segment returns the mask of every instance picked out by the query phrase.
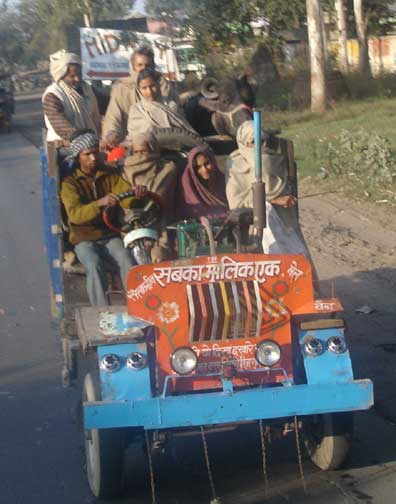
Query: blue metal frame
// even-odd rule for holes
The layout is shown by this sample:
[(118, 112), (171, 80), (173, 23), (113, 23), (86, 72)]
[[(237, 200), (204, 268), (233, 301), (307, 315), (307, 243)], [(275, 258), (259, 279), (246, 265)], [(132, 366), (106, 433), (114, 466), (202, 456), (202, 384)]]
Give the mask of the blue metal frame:
[(358, 380), (347, 383), (334, 383), (285, 387), (258, 388), (239, 391), (229, 391), (180, 395), (181, 396), (155, 397), (138, 400), (131, 399), (84, 403), (84, 420), (86, 429), (105, 428), (141, 427), (147, 429), (156, 429), (177, 428), (224, 423), (234, 423), (260, 419), (267, 420), (285, 417), (370, 409), (373, 403), (373, 386), (371, 380)]
[(63, 319), (64, 309), (64, 294), (63, 289), (61, 249), (60, 223), (59, 198), (56, 178), (48, 174), (48, 160), (44, 148), (41, 147), (40, 152), (42, 183), (42, 197), (43, 225), (45, 249), (48, 261), (52, 291), (55, 297), (55, 304), (56, 310), (55, 317), (59, 320)]
[[(317, 358), (304, 357), (304, 363), (309, 383), (305, 385), (295, 385), (288, 381), (282, 386), (272, 387), (260, 387), (243, 390), (234, 389), (231, 381), (219, 377), (219, 387), (221, 391), (168, 396), (163, 394), (159, 397), (152, 397), (149, 367), (136, 371), (129, 369), (124, 365), (129, 354), (137, 351), (147, 355), (147, 343), (127, 343), (126, 344), (106, 345), (97, 348), (98, 364), (104, 355), (110, 353), (115, 354), (120, 358), (121, 366), (119, 370), (113, 373), (100, 371), (102, 390), (102, 402), (84, 403), (84, 415), (86, 429), (101, 428), (141, 427), (147, 429), (176, 428), (223, 423), (233, 423), (260, 419), (267, 420), (286, 417), (370, 409), (373, 403), (373, 383), (369, 380), (353, 380), (349, 352), (339, 355), (327, 351)], [(326, 342), (330, 336), (341, 335), (342, 329), (315, 330), (315, 336)], [(308, 332), (300, 331), (299, 340), (301, 345), (306, 335), (313, 335), (312, 331)]]

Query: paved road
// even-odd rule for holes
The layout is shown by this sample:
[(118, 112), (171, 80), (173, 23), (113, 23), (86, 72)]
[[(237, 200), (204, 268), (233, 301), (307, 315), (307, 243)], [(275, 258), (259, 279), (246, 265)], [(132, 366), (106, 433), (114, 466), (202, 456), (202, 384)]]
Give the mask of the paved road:
[[(50, 320), (47, 288), (49, 281), (41, 244), (40, 177), (37, 149), (17, 133), (0, 136), (0, 330), (0, 504), (80, 504), (93, 502), (86, 484), (78, 431), (73, 413), (78, 394), (73, 390), (65, 391), (60, 386), (60, 351), (57, 331)], [(209, 440), (215, 484), (225, 504), (252, 504), (319, 503), (324, 504), (363, 503), (394, 504), (396, 500), (396, 426), (371, 411), (357, 415), (355, 443), (347, 469), (333, 473), (322, 473), (306, 460), (304, 466), (308, 495), (303, 492), (298, 471), (295, 443), (293, 437), (272, 444), (269, 450), (269, 465), (270, 493), (265, 501), (257, 430), (254, 426), (243, 432), (225, 433)], [(171, 452), (155, 461), (159, 504), (209, 504), (210, 496), (199, 438), (190, 440), (182, 438), (173, 443)], [(117, 502), (150, 504), (146, 466), (129, 463), (130, 490), (127, 497)], [(20, 107), (15, 123), (26, 134), (26, 124), (35, 125), (36, 131), (28, 135), (38, 144), (38, 103), (26, 103), (26, 112)], [(361, 339), (371, 337), (361, 328)], [(393, 394), (393, 384), (388, 384), (389, 395)], [(347, 303), (353, 304), (355, 299), (347, 299)]]

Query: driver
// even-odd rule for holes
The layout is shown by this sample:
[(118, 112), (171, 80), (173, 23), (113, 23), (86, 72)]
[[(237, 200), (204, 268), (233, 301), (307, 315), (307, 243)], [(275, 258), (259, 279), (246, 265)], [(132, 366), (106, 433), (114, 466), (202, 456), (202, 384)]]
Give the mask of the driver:
[(72, 137), (69, 152), (69, 157), (75, 160), (76, 167), (72, 175), (65, 178), (62, 183), (61, 192), (61, 199), (65, 207), (68, 219), (70, 231), (69, 241), (75, 246), (76, 255), (85, 268), (87, 277), (87, 293), (92, 306), (104, 306), (108, 304), (105, 294), (108, 286), (105, 266), (106, 262), (116, 263), (119, 268), (124, 287), (126, 283), (126, 277), (129, 270), (134, 264), (131, 254), (124, 246), (120, 237), (106, 227), (101, 216), (101, 210), (107, 206), (115, 206), (120, 202), (115, 190), (119, 177), (100, 168), (99, 147), (99, 137), (91, 130), (80, 130)]

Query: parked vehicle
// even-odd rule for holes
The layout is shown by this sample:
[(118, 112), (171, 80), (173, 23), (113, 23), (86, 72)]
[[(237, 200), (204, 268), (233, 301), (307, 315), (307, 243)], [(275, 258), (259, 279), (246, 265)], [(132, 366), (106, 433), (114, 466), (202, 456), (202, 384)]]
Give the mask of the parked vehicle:
[[(202, 436), (209, 476), (210, 470), (206, 433), (247, 422), (257, 422), (264, 450), (267, 432), (278, 428), (295, 434), (301, 462), (302, 439), (313, 462), (323, 470), (335, 469), (345, 461), (351, 441), (354, 411), (369, 409), (373, 403), (373, 388), (371, 380), (354, 380), (341, 304), (337, 298), (317, 299), (314, 294), (311, 265), (305, 257), (291, 255), (265, 256), (260, 250), (260, 236), (265, 219), (261, 202), (264, 196), (259, 168), (254, 190), (256, 204), (253, 210), (233, 210), (224, 221), (206, 219), (178, 223), (172, 228), (176, 235), (178, 260), (151, 264), (147, 255), (147, 243), (156, 239), (151, 227), (160, 203), (150, 193), (150, 215), (132, 211), (125, 222), (116, 222), (117, 217), (106, 211), (103, 219), (110, 227), (129, 226), (130, 240), (139, 264), (129, 271), (126, 296), (118, 292), (109, 292), (109, 306), (101, 308), (87, 306), (83, 276), (62, 268), (64, 243), (58, 196), (59, 175), (54, 146), (48, 145), (42, 152), (44, 224), (54, 312), (60, 322), (64, 354), (63, 380), (66, 385), (76, 379), (80, 370), (75, 362), (82, 359), (87, 372), (81, 376), (87, 474), (92, 493), (100, 499), (122, 494), (124, 452), (130, 443), (144, 443), (151, 474), (153, 470), (151, 459), (152, 449), (178, 433)], [(296, 186), (295, 166), (290, 142), (277, 139), (278, 147), (289, 155), (289, 173)], [(248, 230), (254, 224), (258, 240), (253, 240)]]

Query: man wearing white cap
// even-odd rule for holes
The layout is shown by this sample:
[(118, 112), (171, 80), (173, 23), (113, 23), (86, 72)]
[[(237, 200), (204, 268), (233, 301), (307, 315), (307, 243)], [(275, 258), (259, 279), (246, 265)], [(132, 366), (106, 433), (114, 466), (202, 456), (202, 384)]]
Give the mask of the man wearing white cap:
[(50, 74), (54, 81), (44, 92), (42, 99), (46, 127), (48, 131), (47, 136), (47, 141), (69, 141), (73, 134), (80, 129), (89, 128), (99, 135), (101, 120), (96, 98), (90, 86), (81, 79), (81, 61), (78, 55), (62, 50), (50, 55)]

